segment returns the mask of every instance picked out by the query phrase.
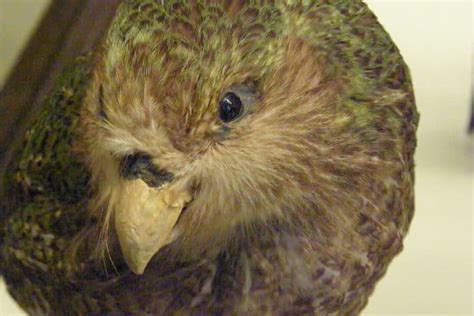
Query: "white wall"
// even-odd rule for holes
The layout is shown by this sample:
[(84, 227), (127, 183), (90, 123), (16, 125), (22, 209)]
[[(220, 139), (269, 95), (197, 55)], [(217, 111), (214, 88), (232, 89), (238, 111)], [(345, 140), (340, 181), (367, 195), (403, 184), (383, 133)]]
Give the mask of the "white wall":
[(16, 58), (25, 44), (34, 27), (51, 0), (0, 0), (0, 89), (4, 81)]

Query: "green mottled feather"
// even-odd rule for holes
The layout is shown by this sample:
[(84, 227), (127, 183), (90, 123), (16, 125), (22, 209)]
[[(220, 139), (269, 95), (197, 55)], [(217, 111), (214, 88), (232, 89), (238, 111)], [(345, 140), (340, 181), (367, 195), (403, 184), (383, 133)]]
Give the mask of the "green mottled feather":
[(60, 283), (67, 273), (75, 269), (68, 264), (64, 254), (73, 237), (84, 227), (86, 220), (85, 206), (87, 193), (88, 173), (72, 149), (74, 138), (74, 131), (78, 122), (80, 106), (88, 85), (90, 74), (90, 57), (83, 57), (78, 59), (75, 65), (60, 78), (54, 90), (45, 103), (37, 120), (27, 133), (24, 145), (10, 164), (5, 181), (6, 193), (2, 200), (2, 215), (11, 213), (7, 220), (2, 223), (0, 233), (2, 237), (2, 242), (0, 255), (2, 263), (0, 267), (8, 281), (16, 285), (9, 288), (11, 292), (24, 308), (33, 313), (36, 308), (44, 309), (38, 306), (44, 300), (24, 274), (31, 270), (34, 275), (41, 271), (44, 282), (51, 284)]

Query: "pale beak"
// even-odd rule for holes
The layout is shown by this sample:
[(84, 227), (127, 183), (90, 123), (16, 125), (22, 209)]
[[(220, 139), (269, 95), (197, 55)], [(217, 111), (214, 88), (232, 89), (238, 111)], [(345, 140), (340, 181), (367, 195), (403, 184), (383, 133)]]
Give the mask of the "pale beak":
[(175, 186), (167, 185), (158, 189), (149, 186), (143, 181), (139, 179), (131, 181), (123, 181), (115, 211), (115, 225), (123, 255), (127, 264), (132, 271), (137, 274), (142, 274), (152, 257), (163, 247), (173, 241), (171, 237), (173, 230), (186, 203), (191, 202), (191, 195), (185, 190), (180, 189)]

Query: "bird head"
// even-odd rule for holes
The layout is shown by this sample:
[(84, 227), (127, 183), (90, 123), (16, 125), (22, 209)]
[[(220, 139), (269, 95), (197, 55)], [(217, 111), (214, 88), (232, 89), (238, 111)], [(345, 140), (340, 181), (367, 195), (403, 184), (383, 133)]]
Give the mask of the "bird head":
[(353, 191), (376, 166), (376, 154), (364, 146), (354, 122), (365, 121), (343, 101), (344, 82), (336, 76), (341, 70), (333, 63), (313, 32), (315, 21), (301, 8), (284, 4), (272, 6), (251, 5), (243, 1), (210, 2), (206, 5), (193, 1), (128, 1), (121, 6), (97, 58), (93, 79), (81, 117), (81, 137), (95, 190), (91, 210), (103, 214), (103, 230), (108, 231), (110, 222), (117, 233), (124, 258), (133, 272), (141, 274), (153, 255), (166, 245), (173, 245), (183, 258), (212, 254), (239, 237), (237, 227), (250, 228), (276, 220), (312, 225), (320, 213), (340, 224), (345, 221), (344, 208), (353, 201)]

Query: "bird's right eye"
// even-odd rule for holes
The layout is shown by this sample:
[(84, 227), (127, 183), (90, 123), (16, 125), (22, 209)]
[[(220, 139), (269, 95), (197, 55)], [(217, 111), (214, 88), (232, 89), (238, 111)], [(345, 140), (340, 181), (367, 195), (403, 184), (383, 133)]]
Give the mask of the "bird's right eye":
[(247, 114), (251, 109), (258, 99), (259, 95), (255, 90), (254, 84), (237, 84), (228, 88), (226, 92), (222, 95), (220, 100), (218, 104), (218, 114), (220, 119), (225, 123), (238, 120)]
[(220, 119), (224, 122), (229, 122), (234, 120), (240, 116), (242, 112), (243, 107), (241, 99), (233, 92), (227, 92), (224, 96), (219, 103), (219, 115)]

